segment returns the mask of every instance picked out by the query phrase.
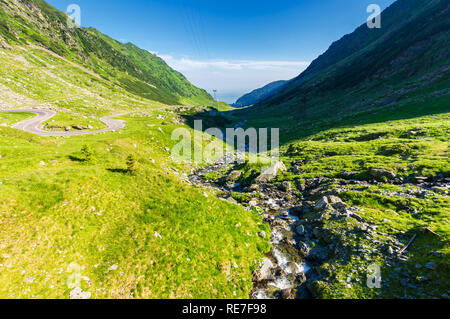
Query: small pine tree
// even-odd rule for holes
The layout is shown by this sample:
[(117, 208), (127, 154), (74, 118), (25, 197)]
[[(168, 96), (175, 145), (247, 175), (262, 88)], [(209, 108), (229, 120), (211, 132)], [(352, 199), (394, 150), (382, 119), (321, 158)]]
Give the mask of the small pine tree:
[(127, 171), (130, 173), (134, 173), (137, 169), (137, 163), (136, 156), (133, 154), (129, 154), (126, 159)]
[(94, 154), (92, 149), (89, 145), (85, 144), (82, 148), (81, 150), (84, 160), (84, 161), (88, 162), (92, 161)]

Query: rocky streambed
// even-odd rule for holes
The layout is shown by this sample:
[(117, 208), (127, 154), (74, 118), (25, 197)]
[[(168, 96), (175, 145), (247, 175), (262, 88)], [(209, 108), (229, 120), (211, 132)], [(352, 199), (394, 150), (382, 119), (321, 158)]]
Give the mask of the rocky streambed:
[[(250, 297), (254, 299), (269, 299), (276, 298), (283, 299), (306, 298), (310, 297), (305, 285), (310, 268), (304, 258), (304, 251), (298, 248), (299, 244), (297, 231), (301, 231), (298, 227), (299, 219), (296, 215), (298, 211), (297, 203), (302, 199), (294, 194), (288, 198), (285, 193), (267, 184), (262, 184), (245, 187), (230, 180), (225, 183), (206, 179), (205, 175), (212, 172), (216, 172), (229, 166), (232, 161), (232, 154), (227, 154), (224, 158), (209, 166), (192, 172), (187, 179), (194, 185), (214, 188), (220, 191), (220, 198), (236, 204), (240, 204), (233, 198), (232, 193), (244, 193), (255, 198), (245, 205), (245, 209), (255, 209), (264, 217), (264, 221), (270, 225), (272, 250), (263, 260), (260, 268), (253, 273), (254, 288)], [(258, 236), (267, 237), (266, 233), (262, 232)]]

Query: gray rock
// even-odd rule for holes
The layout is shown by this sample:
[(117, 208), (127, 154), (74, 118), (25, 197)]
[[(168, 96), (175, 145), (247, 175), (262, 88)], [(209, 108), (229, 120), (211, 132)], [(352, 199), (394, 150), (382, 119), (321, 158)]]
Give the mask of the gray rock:
[(86, 299), (90, 299), (91, 295), (91, 293), (90, 292), (86, 292), (81, 289), (82, 288), (76, 287), (78, 288), (74, 288), (70, 293), (69, 298), (72, 299), (79, 300)]
[(326, 210), (331, 208), (330, 204), (329, 203), (328, 198), (325, 196), (318, 200), (314, 206), (314, 209), (317, 210)]
[(299, 235), (304, 235), (305, 233), (305, 229), (303, 225), (301, 225), (296, 228), (296, 233)]
[(287, 181), (282, 182), (279, 186), (279, 189), (283, 191), (287, 192), (291, 190), (291, 183)]
[(235, 181), (240, 177), (241, 177), (243, 173), (241, 172), (243, 171), (235, 170), (231, 172), (230, 173), (227, 178), (227, 181), (232, 182), (230, 181)]
[(259, 281), (267, 280), (271, 275), (271, 270), (273, 269), (274, 265), (270, 259), (264, 257), (262, 267), (254, 272), (253, 277), (256, 282), (261, 282)]
[(256, 207), (258, 204), (259, 203), (255, 200), (251, 200), (248, 204), (249, 207)]

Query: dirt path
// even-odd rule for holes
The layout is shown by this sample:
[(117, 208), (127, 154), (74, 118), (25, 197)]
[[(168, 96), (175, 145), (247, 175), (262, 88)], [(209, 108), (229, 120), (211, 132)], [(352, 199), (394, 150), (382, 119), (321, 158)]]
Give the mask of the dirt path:
[(41, 129), (41, 125), (53, 117), (57, 114), (55, 111), (43, 109), (20, 109), (18, 110), (0, 110), (1, 113), (32, 113), (38, 115), (32, 118), (22, 121), (12, 126), (12, 128), (18, 129), (23, 131), (41, 136), (52, 137), (62, 137), (94, 134), (122, 129), (125, 125), (125, 122), (120, 120), (115, 120), (112, 118), (127, 114), (129, 113), (124, 113), (103, 117), (99, 119), (107, 126), (105, 129), (94, 131), (64, 132), (53, 132), (45, 131)]

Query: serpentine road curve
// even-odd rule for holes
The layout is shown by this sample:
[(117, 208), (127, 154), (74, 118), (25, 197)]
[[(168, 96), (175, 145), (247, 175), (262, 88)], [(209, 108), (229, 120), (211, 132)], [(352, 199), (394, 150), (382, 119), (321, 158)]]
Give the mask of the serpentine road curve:
[(103, 117), (99, 119), (108, 127), (102, 130), (92, 131), (66, 132), (51, 132), (42, 130), (41, 127), (42, 123), (46, 122), (57, 114), (57, 112), (51, 110), (43, 109), (21, 109), (17, 110), (0, 110), (0, 113), (32, 113), (38, 115), (32, 118), (22, 121), (10, 127), (34, 134), (42, 136), (51, 137), (62, 137), (84, 135), (94, 134), (122, 129), (125, 125), (125, 122), (120, 120), (115, 120), (112, 118), (127, 114), (130, 112)]

